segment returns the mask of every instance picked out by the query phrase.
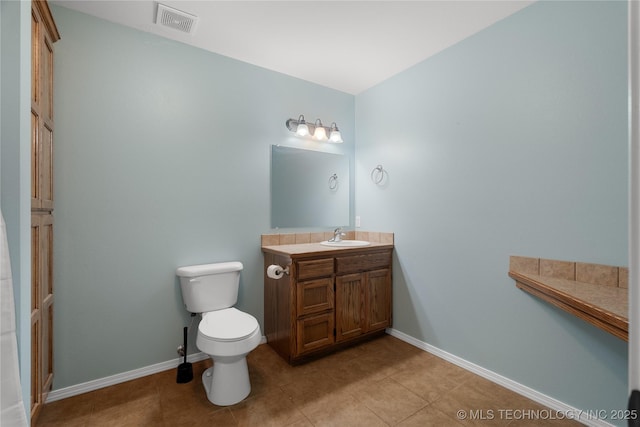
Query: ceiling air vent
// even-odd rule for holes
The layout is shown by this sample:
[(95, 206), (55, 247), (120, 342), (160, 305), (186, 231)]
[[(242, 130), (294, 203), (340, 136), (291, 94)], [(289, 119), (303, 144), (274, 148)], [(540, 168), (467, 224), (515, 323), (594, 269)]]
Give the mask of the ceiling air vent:
[(199, 17), (190, 14), (170, 7), (159, 3), (158, 6), (156, 20), (156, 24), (172, 28), (189, 34), (193, 34)]

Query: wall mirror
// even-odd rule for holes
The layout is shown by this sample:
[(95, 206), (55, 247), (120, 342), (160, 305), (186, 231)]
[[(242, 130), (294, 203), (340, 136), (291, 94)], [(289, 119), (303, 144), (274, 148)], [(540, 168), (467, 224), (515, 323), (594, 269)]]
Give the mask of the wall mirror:
[(349, 226), (350, 188), (349, 159), (344, 155), (273, 145), (271, 156), (271, 228), (319, 227)]

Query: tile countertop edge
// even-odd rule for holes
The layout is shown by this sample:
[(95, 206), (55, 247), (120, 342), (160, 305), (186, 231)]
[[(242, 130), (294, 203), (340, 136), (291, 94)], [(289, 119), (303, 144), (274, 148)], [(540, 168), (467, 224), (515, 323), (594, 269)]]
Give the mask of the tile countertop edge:
[[(522, 272), (509, 271), (509, 276), (516, 281), (516, 286), (522, 290), (529, 293), (550, 303), (624, 340), (628, 342), (628, 319), (625, 317), (598, 306), (596, 302), (585, 300), (570, 294), (553, 286), (554, 281), (558, 282), (558, 279), (542, 276), (520, 273)], [(595, 285), (573, 281), (565, 281), (584, 286), (590, 286), (597, 287), (600, 285)], [(603, 287), (603, 291), (607, 293), (607, 287)]]
[(393, 249), (394, 245), (390, 243), (383, 243), (371, 242), (370, 245), (355, 247), (344, 247), (326, 246), (319, 243), (304, 243), (285, 245), (266, 245), (261, 247), (262, 251), (276, 254), (289, 256), (296, 255), (327, 255), (341, 253), (352, 253), (375, 250), (376, 249)]

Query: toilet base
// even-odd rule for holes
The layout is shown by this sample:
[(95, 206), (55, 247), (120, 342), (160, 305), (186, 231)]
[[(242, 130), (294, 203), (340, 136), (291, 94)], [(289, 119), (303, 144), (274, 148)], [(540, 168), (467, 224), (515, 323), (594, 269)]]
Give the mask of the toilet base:
[(243, 400), (249, 395), (251, 388), (246, 360), (246, 357), (238, 357), (230, 358), (224, 357), (214, 361), (213, 367), (206, 369), (202, 375), (202, 380), (208, 400), (214, 404), (220, 406), (228, 406), (236, 404)]

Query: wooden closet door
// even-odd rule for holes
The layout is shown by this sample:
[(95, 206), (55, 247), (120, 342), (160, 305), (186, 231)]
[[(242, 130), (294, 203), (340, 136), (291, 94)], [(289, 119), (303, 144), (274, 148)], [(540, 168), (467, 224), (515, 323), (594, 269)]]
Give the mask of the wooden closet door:
[(53, 327), (54, 309), (53, 264), (53, 145), (54, 138), (53, 83), (54, 54), (53, 43), (60, 38), (46, 0), (33, 0), (32, 5), (32, 83), (31, 106), (31, 247), (32, 254), (31, 325), (31, 425), (35, 424), (52, 384), (53, 376)]

